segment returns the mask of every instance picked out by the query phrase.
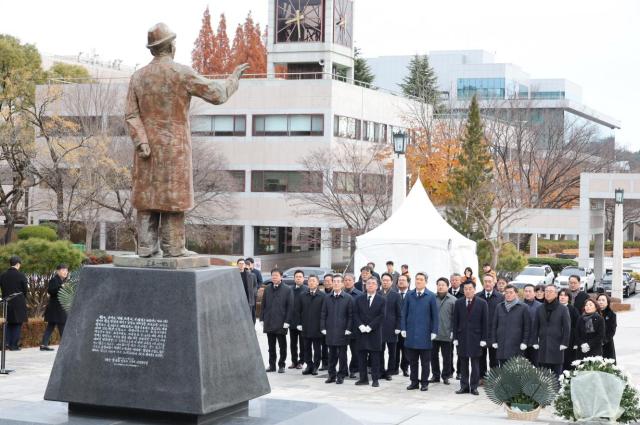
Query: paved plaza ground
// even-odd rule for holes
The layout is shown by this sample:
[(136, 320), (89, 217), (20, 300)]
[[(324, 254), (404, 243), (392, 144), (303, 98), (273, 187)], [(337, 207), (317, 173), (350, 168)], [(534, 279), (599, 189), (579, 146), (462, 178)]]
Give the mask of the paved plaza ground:
[[(381, 381), (379, 388), (353, 386), (355, 380), (347, 379), (343, 385), (324, 384), (325, 376), (302, 376), (299, 371), (287, 369), (285, 374), (268, 373), (273, 392), (252, 405), (255, 412), (271, 408), (275, 409), (296, 408), (292, 401), (327, 404), (361, 423), (371, 425), (388, 425), (392, 424), (413, 425), (428, 423), (435, 424), (474, 424), (519, 423), (512, 421), (507, 422), (504, 410), (491, 403), (480, 388), (480, 396), (453, 394), (458, 387), (458, 381), (452, 380), (452, 385), (430, 384), (428, 392), (407, 391), (408, 378), (395, 376), (392, 381)], [(8, 352), (7, 366), (16, 370), (12, 375), (0, 376), (0, 425), (82, 423), (86, 422), (67, 421), (66, 404), (43, 401), (43, 396), (55, 354), (32, 349), (25, 349), (19, 352)], [(619, 314), (616, 348), (620, 365), (630, 373), (636, 385), (640, 383), (640, 295), (627, 300), (632, 306), (632, 311)], [(538, 423), (554, 423), (560, 420), (552, 415), (552, 407), (542, 411)], [(259, 323), (255, 326), (263, 355), (266, 359), (266, 339)], [(340, 425), (342, 421), (338, 419), (327, 425)], [(116, 423), (97, 421), (89, 423), (101, 424)]]

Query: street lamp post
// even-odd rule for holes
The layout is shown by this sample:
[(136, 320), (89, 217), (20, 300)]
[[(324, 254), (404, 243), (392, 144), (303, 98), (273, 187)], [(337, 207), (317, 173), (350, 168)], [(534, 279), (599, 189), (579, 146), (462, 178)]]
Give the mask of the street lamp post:
[(624, 189), (615, 189), (615, 214), (614, 218), (613, 251), (612, 289), (611, 294), (612, 298), (617, 298), (622, 301), (623, 297), (623, 215)]
[(402, 203), (406, 197), (407, 188), (406, 175), (407, 177), (406, 166), (406, 159), (405, 154), (409, 139), (405, 130), (399, 130), (393, 132), (393, 138), (394, 152), (396, 155), (393, 160), (393, 181), (392, 204), (392, 213), (396, 211)]

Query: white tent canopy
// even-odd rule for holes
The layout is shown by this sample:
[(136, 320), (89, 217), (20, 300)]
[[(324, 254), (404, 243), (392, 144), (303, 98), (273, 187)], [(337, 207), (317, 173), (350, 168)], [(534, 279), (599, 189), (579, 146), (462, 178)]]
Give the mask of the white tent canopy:
[(448, 277), (455, 272), (462, 274), (465, 267), (470, 266), (477, 275), (478, 260), (476, 253), (476, 243), (460, 234), (444, 220), (431, 202), (420, 180), (418, 180), (402, 204), (390, 218), (371, 231), (356, 238), (357, 249), (355, 253), (354, 264), (356, 272), (369, 262), (375, 262), (377, 271), (381, 272), (387, 260), (392, 260), (399, 272), (400, 264), (407, 264), (412, 275), (419, 271), (428, 273), (428, 286), (435, 291), (435, 280), (440, 277)]

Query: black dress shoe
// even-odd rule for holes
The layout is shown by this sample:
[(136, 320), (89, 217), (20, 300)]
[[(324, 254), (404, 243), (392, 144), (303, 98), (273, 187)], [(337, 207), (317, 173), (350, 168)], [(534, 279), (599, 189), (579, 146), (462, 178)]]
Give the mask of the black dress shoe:
[(443, 378), (443, 383), (446, 385), (450, 385), (450, 383), (449, 378)]
[(349, 376), (350, 379), (354, 379), (358, 377), (357, 376), (356, 373), (350, 373)]
[(468, 394), (469, 392), (469, 390), (467, 389), (460, 389), (455, 392), (457, 394)]
[(326, 371), (328, 370), (327, 366), (323, 365), (319, 368), (319, 371)]
[(460, 380), (461, 378), (461, 374), (459, 373), (457, 373), (455, 378), (456, 380)]
[(326, 382), (327, 384), (336, 382), (336, 378), (334, 377), (330, 377), (325, 380), (325, 384)]
[(282, 366), (278, 368), (278, 373), (285, 373), (285, 368), (286, 367)]
[(479, 392), (475, 389), (473, 390), (472, 390), (469, 392), (473, 395), (478, 396), (479, 394)]
[(403, 370), (403, 375), (404, 377), (408, 377), (409, 375), (409, 374), (408, 370)]
[(294, 363), (291, 364), (287, 367), (290, 369), (294, 369), (298, 366)]
[(392, 376), (389, 374), (385, 375), (384, 374), (383, 378), (388, 381), (391, 381), (392, 380)]
[(335, 382), (337, 383), (335, 384), (343, 384), (344, 380), (344, 378), (342, 377), (337, 377)]
[(318, 375), (318, 368), (314, 368), (311, 373), (311, 375), (315, 376)]
[(266, 372), (275, 372), (276, 370), (276, 368), (274, 367), (268, 367), (267, 369), (266, 367)]
[(369, 381), (367, 380), (359, 380), (355, 382), (355, 385), (359, 386), (364, 385), (369, 385)]
[(307, 368), (302, 371), (302, 375), (308, 375), (312, 373), (313, 371), (312, 369), (308, 368)]
[(296, 365), (296, 369), (302, 369), (303, 367), (303, 365), (299, 363)]
[(396, 369), (389, 373), (391, 375), (399, 375), (399, 370)]
[(373, 380), (372, 385), (372, 387), (379, 387), (379, 383), (378, 380)]
[(40, 351), (54, 351), (54, 349), (47, 346), (40, 346)]
[(432, 378), (427, 382), (432, 383), (439, 383), (440, 381), (440, 379), (438, 378), (434, 378), (436, 377)]
[(423, 384), (422, 386), (421, 384), (420, 391), (428, 391), (428, 384)]
[(408, 387), (407, 385), (407, 390), (414, 390), (419, 389), (419, 387), (418, 383), (411, 383)]

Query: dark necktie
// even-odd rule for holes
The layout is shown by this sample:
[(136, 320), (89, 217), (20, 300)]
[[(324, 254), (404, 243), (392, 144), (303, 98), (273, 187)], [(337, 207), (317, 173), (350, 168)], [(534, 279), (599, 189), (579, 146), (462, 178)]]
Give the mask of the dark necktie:
[(401, 292), (402, 300), (404, 300), (405, 296), (405, 295), (404, 291), (402, 294)]
[(371, 305), (372, 295), (371, 297), (369, 294), (368, 299), (368, 303), (370, 307)]
[(486, 297), (488, 300), (491, 296), (491, 293), (490, 292), (486, 292)]

